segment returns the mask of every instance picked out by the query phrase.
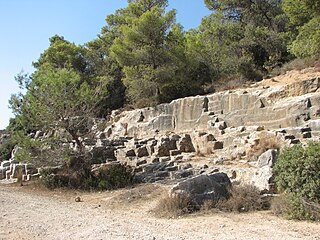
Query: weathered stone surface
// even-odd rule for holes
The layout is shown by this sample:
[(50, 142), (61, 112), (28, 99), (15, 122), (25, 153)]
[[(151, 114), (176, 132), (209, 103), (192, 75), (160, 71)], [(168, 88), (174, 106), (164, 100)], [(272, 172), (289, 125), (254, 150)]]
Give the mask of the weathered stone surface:
[(257, 167), (259, 168), (266, 167), (264, 166), (272, 167), (275, 162), (277, 158), (277, 154), (278, 154), (277, 150), (273, 149), (269, 149), (271, 150), (268, 150), (259, 156), (261, 157), (258, 158)]
[(24, 164), (11, 164), (9, 169), (6, 172), (6, 179), (10, 179), (17, 178), (17, 177), (22, 178), (23, 175), (26, 175), (26, 165)]
[(204, 203), (205, 200), (212, 200), (216, 202), (223, 199), (228, 199), (229, 195), (228, 189), (232, 186), (229, 177), (225, 173), (214, 173), (216, 174), (205, 175), (201, 175), (187, 179), (177, 184), (170, 189), (170, 195), (180, 195), (188, 197), (197, 205), (200, 206)]
[(40, 176), (40, 174), (38, 173), (34, 174), (27, 174), (26, 177), (25, 181), (30, 181), (38, 179)]
[(159, 170), (151, 173), (146, 172), (142, 172), (134, 176), (134, 181), (137, 182), (146, 183), (150, 183), (163, 180), (166, 178), (168, 178), (170, 174), (169, 173), (168, 171)]
[(273, 192), (274, 190), (274, 178), (272, 170), (272, 168), (277, 158), (277, 150), (272, 149), (267, 151), (260, 156), (258, 160), (257, 165), (258, 168), (256, 172), (253, 176), (251, 182), (254, 185), (261, 191), (266, 192)]
[(11, 163), (9, 160), (7, 160), (2, 162), (1, 163), (0, 168), (2, 168), (9, 167)]
[(171, 139), (168, 137), (164, 137), (160, 139), (160, 140), (155, 147), (155, 153), (157, 157), (171, 156), (170, 155), (170, 150), (174, 150), (177, 149), (176, 140), (172, 139)]
[(168, 162), (172, 159), (169, 157), (160, 157), (159, 160), (161, 162)]
[(178, 170), (178, 166), (169, 166), (164, 169), (170, 172), (173, 171), (177, 171)]
[(37, 169), (34, 165), (30, 164), (26, 164), (26, 174), (32, 174), (30, 175), (37, 174), (38, 174), (39, 170), (38, 172), (38, 167)]
[(138, 160), (136, 164), (136, 166), (140, 166), (146, 164), (147, 164), (147, 160), (145, 159), (141, 159), (143, 160)]
[(195, 152), (195, 149), (192, 142), (191, 136), (188, 134), (186, 134), (179, 140), (178, 145), (178, 149), (182, 152)]
[(320, 119), (313, 119), (315, 120), (310, 120), (307, 125), (311, 128), (312, 131), (320, 131)]
[(218, 141), (214, 141), (216, 142), (213, 142), (213, 149), (215, 150), (219, 149), (223, 149), (223, 142)]
[(96, 139), (91, 139), (88, 138), (84, 139), (82, 143), (84, 144), (82, 145), (89, 146), (95, 146), (97, 141)]
[(128, 157), (136, 157), (136, 154), (134, 149), (131, 149), (127, 151), (126, 152), (125, 156)]
[(136, 149), (136, 156), (140, 158), (141, 157), (149, 156), (149, 154), (146, 146), (143, 146)]
[(222, 121), (220, 122), (218, 122), (214, 123), (213, 127), (219, 129), (219, 130), (223, 130), (227, 128), (227, 126), (226, 122)]
[(311, 132), (303, 132), (302, 135), (303, 138), (311, 138), (312, 136)]
[[(316, 80), (309, 80), (298, 82), (285, 86), (278, 86), (267, 88), (256, 88), (246, 89), (247, 93), (243, 94), (244, 90), (224, 91), (205, 96), (201, 96), (189, 97), (175, 100), (167, 104), (162, 104), (155, 107), (136, 110), (121, 113), (113, 129), (113, 135), (120, 134), (117, 130), (121, 123), (128, 123), (128, 136), (154, 136), (156, 131), (161, 132), (173, 131), (177, 133), (197, 131), (207, 131), (209, 121), (213, 124), (217, 123), (217, 127), (222, 129), (226, 127), (223, 122), (228, 126), (238, 127), (243, 126), (260, 126), (266, 129), (273, 128), (298, 126), (306, 122), (307, 116), (313, 118), (313, 114), (319, 109), (320, 92), (311, 92), (310, 84), (315, 84)], [(142, 110), (146, 119), (141, 123), (136, 122)], [(206, 97), (208, 101), (208, 112), (203, 112), (203, 105)], [(209, 114), (210, 113), (215, 113), (215, 115)]]
[(184, 170), (180, 170), (172, 172), (170, 172), (170, 178), (174, 180), (175, 179), (180, 179), (187, 178), (193, 175), (194, 174), (194, 170), (192, 169), (186, 169)]
[(170, 156), (176, 156), (181, 154), (183, 152), (180, 150), (170, 150)]

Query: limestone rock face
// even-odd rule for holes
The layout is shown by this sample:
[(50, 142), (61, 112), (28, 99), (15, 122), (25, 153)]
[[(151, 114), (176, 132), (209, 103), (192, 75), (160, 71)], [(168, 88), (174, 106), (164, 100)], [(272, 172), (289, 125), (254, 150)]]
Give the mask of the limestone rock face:
[(177, 184), (171, 188), (170, 193), (172, 195), (178, 195), (185, 196), (191, 199), (192, 202), (200, 207), (206, 200), (212, 200), (216, 202), (223, 199), (228, 199), (229, 195), (228, 189), (232, 186), (229, 177), (224, 173), (214, 173), (216, 174), (205, 175), (201, 175), (190, 178), (183, 181)]
[[(261, 87), (245, 89), (247, 91), (240, 90), (220, 92), (205, 96), (188, 97), (175, 100), (170, 103), (142, 109), (124, 112), (118, 115), (112, 131), (113, 136), (124, 135), (124, 124), (126, 127), (126, 135), (134, 137), (139, 137), (154, 136), (162, 132), (189, 133), (193, 131), (211, 131), (219, 133), (228, 127), (253, 126), (264, 126), (264, 128), (295, 127), (303, 125), (309, 120), (314, 118), (320, 114), (320, 93), (315, 90), (319, 88), (319, 82), (318, 78), (314, 78), (285, 86), (278, 86), (267, 88)], [(137, 122), (142, 111), (145, 118), (142, 122)], [(203, 107), (204, 101), (207, 101), (207, 111), (203, 111)]]

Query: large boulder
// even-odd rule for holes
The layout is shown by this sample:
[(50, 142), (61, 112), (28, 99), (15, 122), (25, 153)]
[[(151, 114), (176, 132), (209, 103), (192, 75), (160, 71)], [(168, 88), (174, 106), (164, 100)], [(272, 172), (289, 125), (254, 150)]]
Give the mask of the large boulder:
[(259, 191), (272, 193), (274, 190), (274, 177), (273, 173), (272, 168), (277, 158), (277, 154), (278, 154), (277, 150), (273, 149), (270, 149), (265, 152), (258, 158), (257, 165), (258, 168), (256, 172), (253, 176), (251, 180), (251, 183), (259, 189)]
[(189, 134), (185, 134), (178, 142), (178, 149), (182, 152), (195, 152), (195, 149), (192, 142), (191, 136)]
[(174, 150), (177, 149), (176, 139), (171, 138), (167, 137), (162, 137), (155, 147), (155, 152), (157, 157), (171, 156), (170, 155), (170, 150)]
[(224, 173), (213, 173), (215, 174), (204, 175), (200, 175), (190, 178), (178, 183), (170, 189), (170, 195), (179, 195), (183, 197), (186, 197), (190, 199), (194, 205), (199, 207), (207, 200), (211, 200), (215, 202), (229, 198), (229, 189), (231, 186), (231, 182), (228, 176)]

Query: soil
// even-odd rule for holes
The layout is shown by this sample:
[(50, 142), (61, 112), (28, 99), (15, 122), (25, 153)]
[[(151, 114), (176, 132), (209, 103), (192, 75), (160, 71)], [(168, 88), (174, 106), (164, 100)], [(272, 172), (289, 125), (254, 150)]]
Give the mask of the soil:
[(300, 70), (294, 70), (288, 71), (284, 74), (271, 78), (268, 78), (261, 81), (256, 84), (259, 86), (281, 86), (309, 79), (312, 79), (320, 76), (320, 68), (318, 67), (309, 67), (311, 68), (307, 68)]
[(224, 239), (281, 239), (292, 240), (290, 239), (320, 240), (320, 223), (301, 222), (282, 219), (273, 215), (270, 211), (237, 214), (233, 213), (203, 213), (174, 218), (159, 218), (160, 213), (152, 211), (160, 198), (167, 189), (161, 185), (150, 184), (138, 186), (134, 188), (122, 190), (90, 193), (60, 190), (52, 191), (40, 188), (31, 184), (21, 187), (15, 184), (5, 185), (0, 183), (0, 201), (1, 205), (0, 222), (0, 240), (29, 239), (112, 239), (153, 240), (165, 240)]

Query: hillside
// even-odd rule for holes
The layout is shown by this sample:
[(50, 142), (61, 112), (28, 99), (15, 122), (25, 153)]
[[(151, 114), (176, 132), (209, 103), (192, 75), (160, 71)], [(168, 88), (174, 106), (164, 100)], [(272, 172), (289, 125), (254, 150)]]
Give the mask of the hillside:
[[(0, 185), (0, 194), (3, 207), (0, 229), (1, 239), (74, 239), (78, 238), (95, 239), (99, 238), (126, 239), (262, 239), (319, 239), (319, 224), (288, 221), (274, 216), (268, 211), (238, 215), (218, 212), (201, 213), (177, 219), (162, 219), (157, 217), (162, 214), (154, 210), (158, 202), (172, 185), (195, 176), (220, 172), (227, 173), (234, 185), (243, 184), (254, 184), (260, 191), (272, 193), (274, 189), (272, 179), (273, 154), (271, 149), (281, 148), (299, 143), (306, 143), (311, 140), (319, 141), (320, 131), (320, 100), (319, 83), (320, 72), (316, 69), (310, 68), (300, 71), (291, 71), (283, 75), (270, 79), (266, 79), (247, 88), (242, 88), (220, 92), (205, 96), (197, 96), (180, 99), (156, 107), (120, 112), (115, 110), (108, 119), (98, 121), (93, 138), (84, 139), (85, 148), (93, 155), (92, 169), (98, 169), (116, 161), (132, 166), (139, 181), (150, 183), (139, 185), (132, 189), (91, 193), (60, 190), (48, 191), (29, 183), (22, 187), (3, 184), (15, 182), (17, 174), (13, 168)], [(25, 173), (28, 179), (35, 175), (32, 168)], [(45, 138), (46, 133), (37, 132), (35, 138)], [(265, 164), (265, 157), (271, 157), (271, 162)], [(81, 202), (74, 202), (75, 196), (80, 196)], [(4, 161), (1, 166), (8, 162), (12, 167), (16, 162)], [(204, 104), (204, 98), (208, 98), (208, 105)]]

